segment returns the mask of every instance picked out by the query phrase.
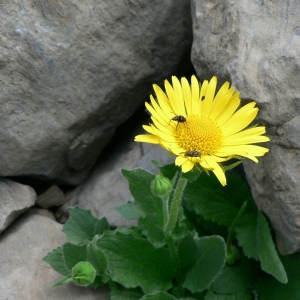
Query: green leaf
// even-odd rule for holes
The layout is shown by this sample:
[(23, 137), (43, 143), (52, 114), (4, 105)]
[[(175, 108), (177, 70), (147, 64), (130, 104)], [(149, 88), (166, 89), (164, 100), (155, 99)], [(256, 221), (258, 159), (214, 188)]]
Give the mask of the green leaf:
[(56, 283), (55, 285), (65, 284), (64, 280), (68, 281), (67, 280), (72, 272), (72, 268), (80, 261), (85, 261), (87, 257), (87, 246), (85, 245), (80, 246), (68, 243), (67, 243), (60, 247), (55, 249), (47, 254), (43, 259), (46, 262), (56, 271), (61, 274), (68, 277)]
[(278, 300), (287, 299), (296, 300), (300, 299), (300, 253), (296, 253), (292, 255), (282, 256), (281, 259), (287, 273), (289, 280), (287, 284), (283, 284), (278, 282), (278, 281), (271, 277), (260, 279), (258, 285), (258, 293), (261, 299), (270, 300)]
[(160, 166), (159, 162), (155, 160), (151, 160), (152, 163), (155, 167), (160, 168)]
[(258, 211), (257, 230), (257, 247), (262, 270), (272, 275), (279, 281), (283, 283), (287, 283), (288, 279), (287, 280), (287, 275), (283, 266), (278, 256), (270, 231), (267, 221), (262, 213)]
[(238, 223), (235, 228), (236, 235), (238, 242), (238, 243), (243, 249), (244, 254), (249, 258), (254, 258), (255, 260), (259, 260), (259, 256), (257, 246), (257, 239), (256, 235), (257, 229), (257, 213), (253, 213), (251, 214), (247, 214), (243, 216), (243, 217)]
[(235, 265), (229, 266), (226, 265), (223, 269), (221, 273), (212, 284), (212, 291), (216, 293), (223, 294), (235, 294), (239, 292), (245, 292), (251, 290), (254, 286), (256, 284), (258, 275), (259, 269), (258, 263), (254, 263), (252, 260), (248, 260), (244, 258), (240, 262), (240, 263)]
[(66, 234), (68, 241), (74, 244), (81, 244), (86, 243), (93, 240), (94, 236), (97, 234), (102, 234), (107, 228), (108, 230), (109, 225), (105, 217), (100, 220), (93, 216), (90, 210), (85, 210), (79, 207), (69, 208), (70, 216), (68, 220), (64, 225), (63, 232)]
[(245, 182), (236, 174), (232, 173), (227, 173), (227, 186), (223, 187), (219, 182), (215, 176), (208, 176), (204, 173), (202, 173), (197, 180), (187, 185), (184, 195), (184, 198), (188, 205), (192, 207), (196, 213), (202, 216), (206, 219), (228, 227), (230, 227), (241, 206), (245, 200), (251, 198), (251, 194), (249, 189)]
[(246, 292), (240, 292), (233, 294), (221, 294), (215, 293), (210, 289), (209, 289), (205, 297), (205, 300), (252, 300), (253, 298), (254, 297), (250, 294)]
[(72, 276), (70, 275), (66, 277), (61, 280), (50, 286), (48, 287), (53, 287), (66, 284), (70, 282), (72, 282)]
[(192, 170), (186, 173), (184, 173), (181, 175), (190, 181), (190, 182), (194, 181), (199, 177), (202, 172), (202, 170), (196, 165)]
[(164, 176), (165, 176), (171, 180), (175, 175), (177, 172), (180, 173), (181, 173), (181, 168), (177, 166), (173, 163), (171, 164), (170, 164), (160, 167), (160, 169)]
[(146, 240), (132, 235), (123, 234), (119, 232), (115, 232), (115, 234), (106, 234), (98, 240), (97, 245), (105, 254), (108, 260), (109, 271), (110, 271), (112, 280), (123, 285), (124, 287), (129, 288), (141, 287), (142, 290), (146, 293), (150, 293), (156, 291), (161, 291), (168, 290), (172, 285), (171, 280), (174, 274), (174, 265), (170, 257), (170, 252), (164, 248), (155, 249), (153, 245)]
[(144, 296), (141, 298), (139, 299), (142, 300), (174, 300), (178, 299), (169, 294), (165, 292), (156, 292), (154, 293), (148, 294)]
[(70, 275), (71, 270), (67, 267), (65, 263), (64, 256), (63, 248), (62, 246), (57, 248), (52, 250), (52, 251), (47, 253), (47, 254), (43, 259), (43, 261), (47, 262), (53, 269), (62, 275), (66, 276)]
[(88, 245), (87, 250), (87, 261), (91, 263), (97, 271), (97, 275), (101, 275), (101, 280), (99, 284), (100, 285), (108, 281), (110, 277), (108, 273), (108, 262), (106, 257), (103, 251), (97, 247), (97, 243), (99, 236), (95, 236), (93, 242)]
[(181, 272), (179, 279), (183, 282), (183, 286), (193, 292), (200, 292), (208, 288), (210, 285), (219, 274), (224, 266), (226, 257), (226, 247), (223, 238), (219, 236), (212, 236), (199, 238), (190, 236), (183, 239), (178, 248), (178, 251), (181, 262)]
[(110, 298), (112, 300), (138, 300), (145, 294), (140, 291), (141, 290), (135, 289), (125, 289), (119, 290), (114, 286), (111, 287)]
[(127, 203), (119, 206), (115, 208), (121, 215), (123, 218), (128, 219), (136, 220), (138, 221), (141, 217), (145, 216), (143, 215), (145, 214), (138, 210), (132, 201), (128, 201)]
[[(148, 294), (139, 299), (141, 300), (181, 300), (182, 298), (179, 299), (165, 292), (157, 292), (149, 294)], [(183, 300), (196, 300), (193, 298), (186, 298)]]
[(150, 242), (156, 247), (160, 247), (165, 244), (164, 239), (164, 234), (163, 232), (164, 228), (163, 205), (162, 200), (158, 197), (154, 196), (151, 191), (151, 183), (154, 178), (154, 175), (147, 172), (147, 171), (140, 169), (136, 169), (131, 171), (127, 170), (122, 170), (122, 173), (129, 182), (130, 190), (132, 194), (135, 199), (135, 205), (138, 210), (144, 213), (145, 217), (140, 219), (139, 220), (143, 233), (147, 236)]

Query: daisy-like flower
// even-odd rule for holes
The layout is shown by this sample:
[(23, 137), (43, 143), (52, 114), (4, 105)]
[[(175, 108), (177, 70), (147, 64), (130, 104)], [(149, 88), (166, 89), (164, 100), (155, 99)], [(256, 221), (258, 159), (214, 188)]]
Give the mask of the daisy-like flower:
[(158, 85), (153, 85), (157, 100), (150, 96), (151, 104), (145, 103), (146, 107), (151, 114), (152, 124), (142, 126), (149, 133), (136, 136), (134, 141), (158, 144), (176, 156), (175, 164), (182, 167), (182, 172), (191, 171), (196, 164), (200, 164), (203, 169), (214, 173), (222, 185), (226, 185), (225, 170), (221, 163), (234, 158), (242, 159), (248, 158), (258, 163), (257, 156), (263, 156), (270, 149), (252, 144), (270, 141), (269, 137), (263, 136), (266, 127), (260, 126), (245, 129), (256, 117), (258, 110), (254, 101), (240, 107), (239, 92), (234, 93), (234, 88), (229, 86), (229, 82), (225, 82), (216, 94), (217, 77), (213, 77), (210, 81), (205, 80), (201, 86), (196, 77), (192, 76), (190, 85), (186, 78), (181, 78), (181, 82), (173, 75), (171, 84), (165, 79), (165, 93)]

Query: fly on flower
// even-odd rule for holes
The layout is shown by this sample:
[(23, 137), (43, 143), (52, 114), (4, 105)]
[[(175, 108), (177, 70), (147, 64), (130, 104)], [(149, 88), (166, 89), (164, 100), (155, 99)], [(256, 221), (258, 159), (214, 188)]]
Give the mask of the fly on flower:
[(180, 115), (173, 117), (170, 121), (168, 125), (170, 125), (171, 120), (172, 121), (176, 121), (177, 123), (176, 130), (179, 123), (182, 123), (186, 121), (186, 118), (184, 116)]
[(201, 153), (197, 152), (199, 151), (194, 150), (192, 151), (188, 151), (184, 153), (185, 157), (201, 157)]
[[(181, 82), (173, 75), (171, 84), (165, 79), (165, 93), (158, 85), (153, 85), (157, 100), (150, 96), (151, 104), (145, 104), (150, 113), (153, 124), (142, 126), (149, 133), (136, 136), (134, 141), (158, 144), (177, 156), (175, 164), (182, 167), (182, 172), (191, 171), (196, 164), (200, 164), (202, 168), (213, 172), (222, 185), (226, 185), (225, 173), (222, 163), (233, 158), (248, 158), (258, 163), (257, 156), (263, 156), (270, 149), (252, 144), (270, 141), (269, 137), (263, 136), (266, 127), (260, 126), (246, 128), (256, 117), (258, 110), (254, 101), (240, 107), (239, 92), (234, 93), (234, 88), (229, 86), (229, 82), (224, 83), (216, 94), (217, 77), (213, 77), (210, 81), (203, 81), (202, 87), (194, 75), (191, 79), (190, 85), (186, 78), (181, 78)], [(174, 115), (184, 117), (185, 122), (173, 122), (168, 126)], [(186, 153), (198, 153), (202, 155), (186, 155)]]

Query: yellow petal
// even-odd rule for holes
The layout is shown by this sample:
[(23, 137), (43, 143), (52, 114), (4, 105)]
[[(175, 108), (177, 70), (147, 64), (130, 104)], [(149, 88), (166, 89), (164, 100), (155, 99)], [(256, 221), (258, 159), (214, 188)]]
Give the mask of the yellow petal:
[(258, 112), (258, 109), (252, 109), (247, 113), (236, 120), (236, 122), (229, 125), (223, 125), (222, 127), (223, 135), (226, 136), (224, 137), (229, 136), (242, 130), (248, 126), (254, 119), (256, 116)]
[(169, 100), (166, 95), (159, 86), (158, 86), (154, 84), (153, 86), (155, 93), (157, 97), (157, 99), (161, 108), (165, 113), (169, 118), (169, 114), (174, 114), (174, 113)]
[(233, 114), (237, 109), (239, 106), (241, 101), (239, 97), (239, 91), (232, 96), (230, 100), (224, 108), (222, 112), (218, 117), (216, 120), (217, 121), (219, 126), (223, 126), (223, 125), (227, 120), (231, 118)]
[(251, 102), (245, 105), (234, 113), (227, 121), (222, 124), (222, 126), (228, 126), (234, 123), (237, 123), (237, 120), (242, 116), (247, 116), (248, 111), (252, 109), (253, 109), (256, 104), (255, 102)]
[(175, 160), (175, 164), (176, 166), (180, 166), (188, 159), (186, 158), (181, 156), (177, 156)]
[[(191, 110), (192, 110), (191, 114), (199, 114), (200, 116), (201, 111), (200, 106), (199, 89), (199, 83), (196, 77), (193, 75), (191, 78), (191, 92), (192, 102), (192, 106)], [(202, 88), (201, 89), (202, 91)]]
[(221, 168), (219, 164), (215, 161), (213, 157), (209, 156), (206, 156), (205, 159), (207, 163), (212, 169), (213, 173), (214, 173), (222, 185), (225, 186), (226, 184), (226, 178), (224, 170)]
[(174, 88), (175, 97), (175, 101), (178, 103), (176, 104), (179, 109), (178, 113), (181, 115), (186, 116), (186, 112), (184, 102), (183, 93), (181, 85), (177, 77), (176, 76), (172, 76), (173, 90)]
[(210, 114), (213, 101), (215, 93), (217, 83), (217, 79), (215, 75), (210, 81), (208, 85), (207, 89), (203, 103), (202, 108), (202, 116), (209, 116)]
[(137, 135), (134, 140), (134, 141), (139, 142), (144, 142), (154, 144), (159, 144), (159, 140), (158, 140), (157, 136), (147, 134), (143, 134), (141, 135)]
[(264, 136), (247, 136), (238, 138), (230, 137), (229, 137), (223, 140), (223, 146), (227, 146), (232, 145), (230, 146), (237, 145), (243, 145), (256, 143), (267, 142), (270, 140), (268, 137)]
[(166, 93), (170, 102), (170, 104), (172, 108), (175, 115), (183, 115), (186, 113), (182, 111), (180, 111), (180, 105), (179, 107), (176, 100), (176, 96), (174, 92), (173, 88), (169, 82), (167, 80), (164, 81)]
[(191, 90), (188, 82), (186, 78), (182, 77), (184, 78), (181, 78), (181, 82), (182, 86), (183, 96), (185, 104), (185, 108), (186, 108), (187, 115), (191, 115), (192, 113), (192, 101)]
[(232, 88), (228, 89), (229, 85), (229, 82), (225, 82), (217, 94), (213, 102), (213, 103), (209, 117), (213, 120), (217, 119), (222, 112), (226, 109), (231, 99), (234, 92), (234, 88)]
[(192, 160), (187, 159), (181, 166), (183, 174), (184, 173), (188, 172), (193, 169), (194, 165), (194, 162), (190, 161)]

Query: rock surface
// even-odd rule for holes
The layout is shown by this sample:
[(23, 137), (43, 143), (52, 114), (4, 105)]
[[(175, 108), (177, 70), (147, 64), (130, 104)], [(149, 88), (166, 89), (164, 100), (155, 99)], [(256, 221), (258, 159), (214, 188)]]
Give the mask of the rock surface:
[(10, 179), (1, 178), (0, 181), (0, 234), (4, 230), (19, 216), (23, 213), (29, 208), (35, 204), (36, 196), (35, 190), (28, 186), (9, 180)]
[(103, 300), (108, 299), (108, 291), (103, 289), (89, 289), (76, 286), (72, 284), (50, 288), (47, 287), (64, 278), (55, 271), (45, 262), (41, 260), (48, 252), (65, 243), (65, 236), (61, 231), (62, 225), (53, 220), (52, 215), (45, 210), (37, 209), (30, 209), (13, 224), (5, 232), (1, 237), (0, 244), (0, 287), (1, 299), (12, 300), (21, 299), (44, 300), (70, 299), (91, 300), (97, 299)]
[(300, 206), (300, 175), (299, 171), (300, 143), (299, 135), (300, 95), (299, 77), (300, 71), (300, 15), (296, 12), (300, 11), (300, 1), (260, 1), (212, 0), (214, 1), (192, 0), (193, 31), (194, 37), (192, 52), (192, 61), (196, 71), (201, 79), (206, 79), (216, 74), (222, 80), (230, 80), (241, 93), (241, 98), (247, 100), (255, 99), (260, 109), (259, 123), (267, 126), (267, 133), (271, 138), (271, 143), (266, 144), (271, 150), (266, 156), (260, 159), (260, 163), (244, 162), (245, 169), (256, 203), (269, 217), (277, 233), (277, 240), (280, 251), (285, 254), (294, 252), (300, 249), (300, 226), (299, 222)]
[(152, 83), (157, 82), (174, 73), (180, 65), (190, 69), (189, 53), (192, 42), (190, 7), (190, 0), (152, 1), (145, 0), (99, 1), (65, 1), (31, 0), (23, 1), (11, 0), (0, 3), (0, 108), (1, 147), (0, 166), (0, 176), (30, 175), (45, 179), (58, 179), (62, 182), (76, 185), (82, 181), (95, 162), (99, 154), (111, 138), (117, 126), (129, 117), (148, 95)]
[[(132, 224), (130, 221), (123, 219), (114, 207), (124, 204), (133, 199), (129, 189), (129, 183), (121, 173), (121, 169), (126, 169), (131, 170), (138, 167), (155, 174), (160, 170), (152, 164), (151, 160), (157, 160), (161, 166), (174, 161), (174, 156), (169, 156), (167, 151), (156, 145), (134, 142), (134, 134), (124, 141), (115, 151), (99, 162), (93, 171), (87, 179), (75, 189), (67, 195), (68, 202), (63, 206), (70, 207), (78, 205), (84, 208), (89, 209), (99, 218), (106, 217), (111, 225), (118, 226), (124, 226)], [(147, 122), (142, 123), (147, 125)]]
[(62, 205), (67, 201), (65, 196), (62, 190), (56, 185), (52, 185), (49, 189), (46, 190), (46, 192), (38, 196), (35, 204), (42, 208), (47, 209), (45, 208), (50, 208), (56, 206), (60, 206)]

